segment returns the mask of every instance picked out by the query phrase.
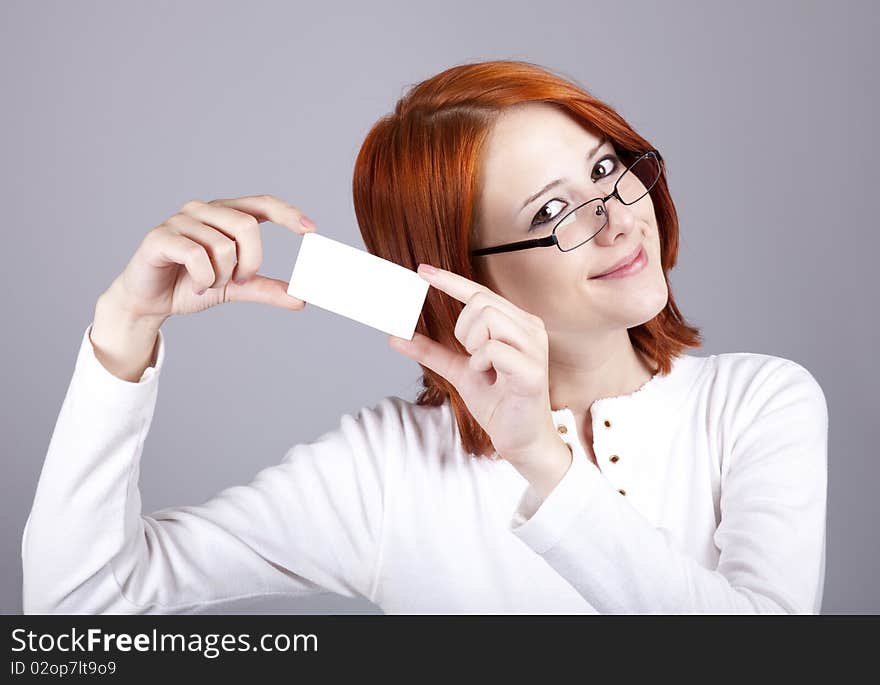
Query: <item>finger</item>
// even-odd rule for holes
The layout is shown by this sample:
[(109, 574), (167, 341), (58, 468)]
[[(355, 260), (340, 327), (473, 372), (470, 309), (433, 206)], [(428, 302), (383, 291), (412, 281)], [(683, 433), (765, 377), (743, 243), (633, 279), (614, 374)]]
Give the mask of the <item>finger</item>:
[(233, 262), (234, 273), (231, 273), (227, 281), (231, 278), (242, 280), (249, 278), (256, 274), (262, 264), (263, 254), (259, 220), (251, 214), (230, 207), (215, 205), (191, 199), (181, 210), (182, 215), (191, 217), (223, 234), (234, 241), (237, 263)]
[(469, 367), (478, 371), (488, 371), (493, 368), (500, 374), (512, 375), (521, 374), (527, 366), (528, 360), (517, 350), (503, 342), (491, 339), (474, 353), (469, 360)]
[(436, 288), (448, 294), (463, 303), (467, 303), (473, 295), (479, 292), (493, 292), (481, 284), (477, 283), (452, 272), (437, 268), (437, 273), (429, 273), (420, 263), (417, 273)]
[(507, 311), (513, 319), (519, 317), (537, 324), (537, 317), (518, 307), (508, 300), (483, 285), (447, 270), (437, 268), (437, 274), (429, 274), (420, 266), (417, 273), (436, 288), (467, 304), (475, 294), (482, 293), (493, 301), (500, 310)]
[(310, 221), (300, 209), (272, 195), (257, 195), (238, 198), (212, 200), (209, 204), (231, 208), (248, 213), (256, 218), (259, 222), (268, 221), (285, 226), (300, 234), (315, 231), (314, 225), (308, 225), (302, 221)]
[(262, 303), (286, 309), (299, 310), (305, 308), (306, 302), (287, 293), (289, 282), (257, 274), (243, 284), (229, 283), (227, 287), (225, 301), (241, 301)]
[(172, 264), (179, 264), (184, 266), (189, 274), (194, 292), (200, 294), (210, 287), (215, 279), (215, 273), (208, 254), (202, 245), (183, 235), (165, 229), (151, 231), (145, 240), (147, 247), (147, 258), (155, 257), (154, 266), (163, 267)]
[(457, 386), (466, 367), (468, 356), (457, 352), (448, 348), (420, 333), (415, 332), (411, 341), (392, 335), (389, 339), (389, 344), (406, 356), (422, 364)]
[(216, 278), (214, 283), (209, 287), (216, 288), (222, 288), (230, 279), (236, 264), (236, 258), (237, 246), (236, 242), (220, 231), (212, 227), (207, 226), (191, 216), (184, 214), (175, 214), (164, 223), (178, 233), (185, 236), (202, 245), (210, 256)]
[(524, 352), (530, 348), (529, 331), (520, 324), (518, 319), (511, 318), (508, 313), (498, 309), (495, 303), (478, 292), (463, 310), (456, 323), (454, 334), (470, 354), (490, 339), (498, 339)]

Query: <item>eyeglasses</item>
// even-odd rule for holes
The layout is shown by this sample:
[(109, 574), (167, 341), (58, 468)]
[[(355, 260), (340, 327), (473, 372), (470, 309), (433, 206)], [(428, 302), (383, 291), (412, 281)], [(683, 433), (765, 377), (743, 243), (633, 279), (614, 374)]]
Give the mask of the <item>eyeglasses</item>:
[[(640, 200), (652, 189), (661, 175), (663, 159), (659, 152), (655, 149), (642, 154), (628, 167), (618, 177), (611, 193), (605, 197), (595, 198), (579, 205), (567, 213), (555, 224), (552, 234), (546, 237), (521, 241), (473, 250), (469, 254), (476, 256), (554, 245), (562, 252), (574, 250), (590, 240), (607, 225), (607, 211), (605, 200), (615, 197), (623, 204), (631, 205)], [(606, 181), (614, 176), (610, 175), (602, 179)]]

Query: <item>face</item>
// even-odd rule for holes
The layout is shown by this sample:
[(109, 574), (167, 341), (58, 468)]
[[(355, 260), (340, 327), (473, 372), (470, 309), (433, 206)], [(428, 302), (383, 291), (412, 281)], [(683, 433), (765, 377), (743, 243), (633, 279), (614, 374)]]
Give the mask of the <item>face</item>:
[[(607, 225), (588, 242), (566, 253), (553, 246), (471, 257), (481, 282), (518, 306), (542, 318), (548, 331), (557, 334), (601, 333), (636, 326), (653, 318), (666, 305), (668, 293), (660, 262), (659, 234), (650, 194), (630, 205), (623, 205), (616, 197), (606, 200)], [(618, 177), (624, 169), (610, 140), (596, 148), (602, 138), (598, 131), (587, 130), (563, 111), (544, 103), (530, 103), (505, 110), (491, 130), (484, 157), (479, 202), (479, 225), (473, 243), (473, 249), (548, 236), (565, 213), (585, 201), (612, 193), (613, 181), (604, 180), (606, 176)], [(642, 245), (648, 262), (639, 272), (622, 278), (594, 279)], [(551, 181), (563, 180), (522, 207), (525, 201)]]

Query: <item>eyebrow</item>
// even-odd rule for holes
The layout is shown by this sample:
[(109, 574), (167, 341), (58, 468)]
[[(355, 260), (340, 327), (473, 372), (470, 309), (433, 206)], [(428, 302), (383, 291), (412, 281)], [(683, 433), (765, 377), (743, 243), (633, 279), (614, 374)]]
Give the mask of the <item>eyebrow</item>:
[[(534, 194), (525, 200), (519, 211), (521, 211), (551, 188), (567, 180), (562, 178), (556, 179), (548, 183)], [(608, 136), (604, 136), (593, 149), (589, 153), (588, 159), (592, 159), (596, 155), (598, 151), (608, 140)]]

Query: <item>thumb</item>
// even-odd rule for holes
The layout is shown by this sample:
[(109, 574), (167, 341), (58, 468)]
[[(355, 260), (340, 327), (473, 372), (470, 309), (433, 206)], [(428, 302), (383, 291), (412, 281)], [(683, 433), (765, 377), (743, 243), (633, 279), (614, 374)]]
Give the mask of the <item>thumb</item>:
[(458, 379), (465, 371), (468, 357), (446, 347), (421, 333), (414, 332), (413, 339), (409, 340), (392, 335), (388, 338), (389, 346), (410, 358), (426, 366), (455, 385)]
[(256, 302), (293, 310), (302, 310), (306, 305), (305, 301), (290, 295), (286, 292), (290, 284), (286, 281), (268, 277), (257, 274), (253, 276), (240, 286), (233, 281), (228, 282), (226, 292), (226, 301)]

